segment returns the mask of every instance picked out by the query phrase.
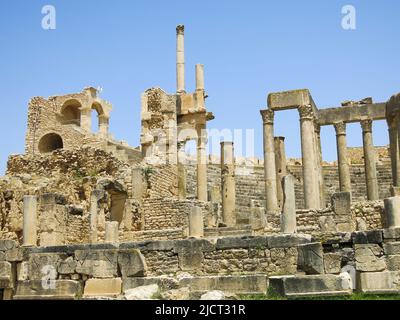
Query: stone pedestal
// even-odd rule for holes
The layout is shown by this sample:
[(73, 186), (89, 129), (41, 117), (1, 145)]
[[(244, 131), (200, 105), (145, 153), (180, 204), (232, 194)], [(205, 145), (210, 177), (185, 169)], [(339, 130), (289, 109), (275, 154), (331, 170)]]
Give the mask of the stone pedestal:
[(199, 238), (204, 236), (204, 221), (203, 216), (202, 209), (198, 207), (193, 207), (189, 213), (189, 237), (192, 237)]
[(266, 110), (261, 110), (260, 112), (262, 116), (263, 122), (263, 135), (264, 157), (265, 190), (266, 200), (266, 209), (267, 213), (272, 212), (276, 212), (280, 209), (278, 208), (277, 189), (277, 177), (275, 159), (274, 131), (273, 123), (274, 119), (274, 112), (268, 109)]
[(283, 178), (282, 183), (284, 196), (283, 209), (281, 219), (281, 232), (284, 233), (291, 234), (296, 232), (296, 210), (295, 191), (294, 187), (295, 183), (295, 179), (292, 175), (288, 175)]
[(37, 246), (37, 197), (35, 196), (27, 195), (23, 197), (23, 206), (24, 204), (23, 211), (23, 246)]
[(315, 141), (314, 115), (313, 110), (311, 105), (303, 105), (298, 108), (300, 116), (301, 128), (301, 140), (302, 158), (303, 174), (304, 196), (305, 209), (316, 209), (320, 208), (320, 192), (318, 171)]
[(386, 221), (386, 228), (391, 228), (400, 227), (400, 196), (398, 196), (394, 197), (388, 198), (384, 200), (385, 211)]
[(235, 178), (235, 174), (234, 153), (233, 142), (221, 142), (221, 176), (222, 204), (222, 217), (224, 222), (227, 226), (231, 227), (236, 225), (236, 201)]
[(346, 124), (342, 122), (335, 124), (337, 144), (338, 167), (339, 171), (339, 183), (341, 192), (351, 192), (351, 187), (350, 170), (348, 160), (347, 150), (346, 133)]
[(112, 243), (117, 243), (119, 240), (119, 223), (116, 221), (107, 221), (105, 225), (105, 242)]
[(362, 120), (361, 124), (363, 135), (363, 145), (364, 157), (365, 173), (367, 189), (367, 194), (368, 200), (379, 200), (378, 186), (376, 166), (375, 150), (374, 148), (372, 134), (372, 120)]

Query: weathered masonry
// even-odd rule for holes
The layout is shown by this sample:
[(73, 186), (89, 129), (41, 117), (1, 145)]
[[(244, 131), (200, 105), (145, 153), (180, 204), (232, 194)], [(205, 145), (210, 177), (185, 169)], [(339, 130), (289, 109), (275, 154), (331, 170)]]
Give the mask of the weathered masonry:
[[(195, 65), (196, 84), (193, 93), (187, 90), (185, 80), (184, 25), (176, 27), (176, 92), (170, 94), (157, 87), (146, 90), (141, 97), (141, 127), (140, 146), (134, 147), (123, 141), (116, 141), (108, 131), (112, 105), (101, 98), (98, 90), (88, 86), (82, 92), (46, 98), (36, 97), (29, 102), (25, 154), (9, 156), (6, 175), (0, 178), (0, 299), (148, 299), (160, 295), (165, 299), (197, 299), (209, 291), (218, 290), (220, 295), (228, 297), (234, 294), (278, 294), (289, 298), (306, 296), (349, 295), (355, 291), (367, 293), (399, 293), (400, 257), (400, 94), (392, 96), (387, 102), (373, 103), (372, 98), (345, 102), (338, 108), (317, 108), (309, 91), (304, 89), (269, 94), (266, 108), (260, 111), (263, 131), (263, 159), (236, 157), (234, 151), (238, 146), (238, 141), (220, 141), (219, 155), (207, 155), (207, 122), (214, 119), (214, 113), (207, 110), (204, 65)], [(274, 136), (274, 121), (277, 112), (294, 108), (299, 112), (302, 159), (287, 159), (285, 149), (285, 137)], [(337, 162), (329, 163), (322, 160), (320, 128), (329, 125), (336, 131)], [(378, 120), (387, 120), (390, 146), (378, 147), (373, 144), (372, 123)], [(362, 149), (347, 147), (346, 126), (355, 122), (361, 124), (363, 143)], [(195, 141), (196, 153), (193, 157), (184, 152), (189, 141)], [(97, 114), (97, 132), (91, 122), (93, 112)]]

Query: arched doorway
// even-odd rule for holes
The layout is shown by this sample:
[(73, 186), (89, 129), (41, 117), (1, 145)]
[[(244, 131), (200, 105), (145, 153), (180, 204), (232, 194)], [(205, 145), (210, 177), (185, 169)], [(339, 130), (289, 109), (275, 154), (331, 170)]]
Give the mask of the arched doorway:
[(61, 136), (55, 133), (50, 133), (45, 135), (40, 139), (38, 147), (40, 153), (47, 153), (51, 152), (55, 150), (62, 149), (63, 147), (63, 141), (61, 137)]

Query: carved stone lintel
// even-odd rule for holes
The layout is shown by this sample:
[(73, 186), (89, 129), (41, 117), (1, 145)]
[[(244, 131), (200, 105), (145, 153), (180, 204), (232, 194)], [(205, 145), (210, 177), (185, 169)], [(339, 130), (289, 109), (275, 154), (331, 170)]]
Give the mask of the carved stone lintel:
[(298, 109), (301, 121), (302, 120), (310, 120), (314, 119), (314, 114), (312, 106), (310, 104), (308, 105), (303, 105), (298, 107)]
[(342, 122), (338, 122), (334, 124), (335, 129), (336, 133), (336, 135), (346, 135), (346, 123)]
[(179, 34), (184, 34), (184, 25), (178, 25), (176, 28), (176, 33)]
[(266, 109), (264, 110), (260, 110), (260, 113), (262, 117), (264, 125), (265, 124), (273, 124), (274, 122), (274, 111), (270, 109)]
[(363, 120), (359, 123), (361, 124), (362, 130), (364, 133), (368, 132), (372, 132), (372, 120), (370, 119), (365, 119), (367, 120)]

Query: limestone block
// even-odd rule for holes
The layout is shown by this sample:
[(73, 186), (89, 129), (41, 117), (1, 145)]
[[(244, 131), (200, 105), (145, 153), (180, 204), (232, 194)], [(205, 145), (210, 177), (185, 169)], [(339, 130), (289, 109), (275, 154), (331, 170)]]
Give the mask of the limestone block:
[(318, 243), (311, 243), (298, 246), (298, 264), (300, 268), (308, 274), (312, 275), (315, 274), (325, 274), (324, 263), (324, 259), (323, 248), (321, 243), (317, 242)]
[(261, 207), (252, 207), (251, 209), (250, 216), (249, 221), (250, 219), (250, 226), (251, 224), (253, 230), (259, 230), (264, 229), (267, 225), (267, 220), (265, 212), (265, 208)]
[(61, 274), (65, 275), (66, 274), (74, 274), (76, 269), (77, 263), (73, 258), (74, 257), (68, 257), (68, 258), (60, 262), (58, 266), (58, 273)]
[(14, 249), (8, 250), (5, 253), (5, 260), (9, 261), (10, 262), (19, 262), (23, 260), (24, 260), (23, 248), (15, 248)]
[(400, 255), (391, 255), (386, 257), (387, 269), (390, 271), (400, 271)]
[(0, 261), (5, 261), (6, 259), (6, 257), (5, 252), (1, 251), (0, 252)]
[(177, 241), (174, 248), (174, 252), (178, 254), (179, 266), (182, 271), (187, 271), (200, 268), (204, 259), (204, 255), (203, 252), (206, 251), (215, 250), (215, 247), (211, 243), (206, 240), (192, 239)]
[(342, 257), (340, 254), (334, 253), (327, 253), (325, 254), (324, 255), (324, 265), (325, 273), (330, 274), (339, 274), (342, 272), (341, 267)]
[(356, 287), (356, 270), (354, 266), (350, 265), (346, 265), (341, 269), (341, 273), (348, 273), (351, 279), (352, 283), (352, 288), (355, 289)]
[(272, 93), (268, 95), (268, 107), (274, 110), (283, 110), (287, 109), (296, 108), (302, 105), (307, 105), (311, 104), (312, 100), (308, 89), (303, 89), (301, 90), (294, 90), (282, 92)]
[(355, 250), (356, 270), (358, 271), (369, 272), (382, 271), (386, 269), (386, 265), (385, 260), (383, 256), (383, 249), (379, 245), (375, 244), (367, 244), (369, 245), (361, 244), (357, 244), (353, 246)]
[(11, 263), (10, 263), (6, 261), (2, 261), (1, 263), (0, 261), (0, 288), (13, 288), (13, 276), (12, 267)]
[(357, 288), (359, 292), (372, 294), (393, 293), (400, 293), (400, 271), (385, 271), (383, 272), (357, 272)]
[(151, 285), (138, 287), (124, 291), (125, 296), (127, 300), (152, 300), (155, 295), (159, 292), (159, 288), (157, 284), (153, 284)]
[(76, 250), (75, 253), (75, 258), (77, 262), (76, 271), (78, 273), (90, 276), (97, 278), (113, 278), (117, 276), (117, 268), (118, 250)]
[(384, 200), (385, 213), (386, 219), (386, 226), (387, 228), (400, 227), (400, 196), (396, 196), (394, 197), (388, 198)]
[(347, 215), (351, 215), (351, 196), (350, 192), (340, 192), (332, 195), (331, 202), (332, 207), (336, 215), (340, 216)]
[(56, 253), (32, 253), (29, 258), (29, 269), (28, 273), (29, 277), (29, 280), (41, 280), (46, 277), (50, 276), (53, 280), (57, 279), (57, 275), (58, 275), (57, 271), (59, 262), (66, 258), (66, 254)]
[(269, 280), (271, 291), (278, 295), (290, 298), (293, 297), (321, 296), (340, 295), (348, 295), (352, 293), (352, 282), (350, 276), (346, 273), (338, 275), (327, 274), (325, 275), (313, 275), (281, 276), (270, 277)]
[(388, 242), (383, 244), (384, 252), (387, 255), (400, 255), (400, 242)]
[(393, 227), (395, 228), (391, 228), (385, 229), (383, 231), (383, 235), (384, 239), (391, 239), (389, 240), (396, 239), (400, 239), (400, 227)]
[(202, 295), (201, 294), (200, 300), (208, 300), (212, 301), (219, 300), (225, 300), (225, 296), (224, 292), (217, 290), (212, 290), (214, 291), (210, 291)]
[(19, 282), (17, 288), (16, 293), (13, 299), (19, 300), (36, 299), (42, 299), (46, 300), (51, 299), (68, 300), (72, 300), (78, 298), (82, 293), (82, 287), (80, 282), (71, 280), (55, 280), (53, 286), (44, 286), (41, 280), (30, 280)]
[(0, 240), (0, 251), (6, 251), (11, 250), (18, 247), (18, 243), (16, 241), (12, 240)]
[(138, 287), (151, 285), (152, 284), (156, 284), (163, 290), (167, 290), (178, 289), (179, 287), (179, 283), (177, 279), (176, 278), (168, 277), (133, 277), (129, 278), (123, 278), (123, 291), (124, 291)]
[(295, 247), (301, 244), (310, 243), (311, 241), (311, 235), (299, 234), (287, 234), (285, 235), (279, 235), (269, 236), (267, 237), (268, 245), (269, 248), (284, 248)]
[(122, 277), (141, 277), (146, 276), (147, 271), (147, 267), (146, 262), (144, 257), (139, 250), (135, 249), (129, 250), (123, 250), (119, 251), (118, 256), (118, 265), (121, 272)]
[(188, 287), (185, 287), (177, 289), (172, 289), (161, 293), (162, 299), (163, 300), (189, 300), (190, 298), (190, 290)]
[(337, 230), (337, 226), (333, 217), (331, 216), (323, 216), (318, 218), (321, 231), (322, 232), (336, 232)]
[(216, 247), (217, 250), (226, 249), (253, 248), (263, 248), (267, 247), (268, 243), (267, 240), (268, 238), (264, 236), (248, 236), (244, 237), (228, 237), (220, 238), (217, 240)]
[(228, 275), (226, 276), (197, 276), (189, 278), (184, 278), (179, 281), (179, 285), (183, 287), (188, 286), (192, 292), (197, 291), (203, 292), (206, 291), (219, 290), (225, 292), (237, 293), (244, 294), (262, 294), (266, 292), (268, 283), (266, 275)]
[(356, 244), (378, 244), (383, 242), (383, 234), (382, 230), (372, 230), (368, 231), (362, 231), (354, 232), (352, 235), (353, 243)]
[(109, 279), (88, 279), (85, 284), (84, 291), (84, 296), (113, 296), (121, 294), (122, 288), (122, 282), (121, 278), (113, 278)]
[(17, 264), (17, 280), (20, 281), (24, 281), (29, 279), (29, 263), (26, 261), (22, 262)]

